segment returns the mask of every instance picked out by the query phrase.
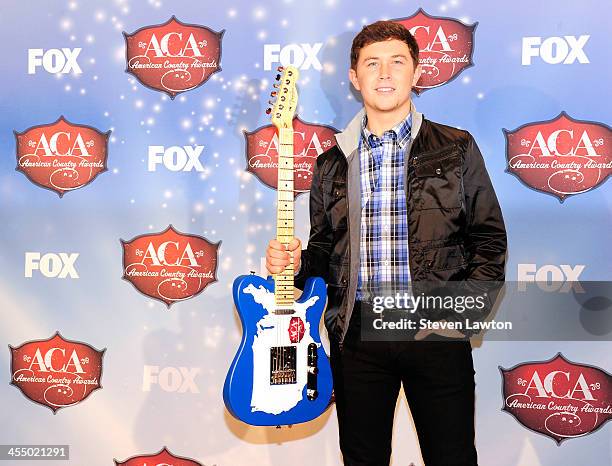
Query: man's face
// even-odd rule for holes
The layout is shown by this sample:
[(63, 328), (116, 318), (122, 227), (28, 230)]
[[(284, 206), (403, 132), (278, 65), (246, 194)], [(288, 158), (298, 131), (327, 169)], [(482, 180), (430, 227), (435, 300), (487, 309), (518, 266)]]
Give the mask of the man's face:
[(369, 44), (361, 49), (355, 69), (350, 69), (349, 76), (353, 85), (362, 95), (365, 107), (369, 114), (373, 111), (379, 113), (392, 113), (396, 111), (408, 111), (410, 104), (411, 90), (418, 80), (420, 75), (420, 65), (415, 68), (408, 45), (402, 41), (395, 39)]

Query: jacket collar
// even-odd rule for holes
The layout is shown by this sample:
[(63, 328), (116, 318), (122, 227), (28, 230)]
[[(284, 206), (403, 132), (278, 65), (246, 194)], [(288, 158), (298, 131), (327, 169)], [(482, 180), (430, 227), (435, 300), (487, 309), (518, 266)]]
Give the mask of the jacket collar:
[[(335, 135), (337, 143), (340, 149), (349, 160), (351, 158), (358, 148), (359, 140), (361, 136), (361, 127), (364, 115), (365, 115), (365, 108), (362, 108), (354, 117), (343, 131)], [(420, 129), (422, 123), (423, 115), (422, 113), (417, 112), (413, 102), (411, 102), (412, 123), (411, 138), (413, 140), (415, 139)]]

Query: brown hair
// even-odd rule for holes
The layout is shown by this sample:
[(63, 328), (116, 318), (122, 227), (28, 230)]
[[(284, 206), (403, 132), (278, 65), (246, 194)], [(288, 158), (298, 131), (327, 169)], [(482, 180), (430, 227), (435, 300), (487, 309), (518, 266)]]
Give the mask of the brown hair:
[(350, 55), (352, 69), (356, 69), (360, 51), (364, 47), (373, 43), (396, 39), (406, 43), (409, 49), (415, 68), (418, 64), (419, 48), (414, 36), (410, 33), (408, 29), (399, 23), (387, 20), (388, 21), (378, 21), (364, 27), (355, 37), (352, 43)]

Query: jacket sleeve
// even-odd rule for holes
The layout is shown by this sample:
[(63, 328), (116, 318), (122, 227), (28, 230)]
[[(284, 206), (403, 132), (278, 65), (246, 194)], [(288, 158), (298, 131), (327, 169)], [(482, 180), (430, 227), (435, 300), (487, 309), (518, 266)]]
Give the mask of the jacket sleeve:
[(468, 338), (479, 331), (466, 329), (466, 321), (485, 321), (493, 311), (496, 300), (502, 289), (505, 278), (505, 266), (507, 242), (504, 222), (499, 204), (485, 166), (483, 158), (472, 136), (468, 132), (468, 138), (463, 171), (463, 182), (466, 207), (466, 247), (468, 255), (467, 276), (455, 290), (462, 296), (485, 297), (484, 306), (479, 309), (472, 309), (462, 313), (450, 312), (444, 317), (448, 320), (462, 322), (464, 330), (459, 330)]
[(468, 132), (468, 139), (463, 174), (463, 182), (466, 205), (467, 235), (466, 243), (469, 260), (467, 280), (481, 280), (503, 282), (505, 278), (505, 266), (507, 243), (506, 232), (501, 210), (495, 193), (486, 169), (482, 155), (472, 136)]
[(307, 247), (301, 251), (301, 259), (299, 271), (294, 279), (296, 287), (303, 290), (306, 279), (312, 276), (317, 276), (322, 277), (326, 282), (328, 279), (329, 261), (332, 244), (333, 234), (331, 226), (327, 218), (323, 201), (323, 193), (321, 179), (321, 171), (325, 159), (323, 153), (317, 160), (314, 165), (313, 176), (311, 184), (309, 205), (310, 217), (310, 233)]

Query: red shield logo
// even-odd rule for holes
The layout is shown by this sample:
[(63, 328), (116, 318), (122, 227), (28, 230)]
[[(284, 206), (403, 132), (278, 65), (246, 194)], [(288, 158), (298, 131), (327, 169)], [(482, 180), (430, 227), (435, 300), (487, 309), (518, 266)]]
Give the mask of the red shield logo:
[(208, 284), (217, 281), (216, 273), (218, 260), (218, 249), (221, 243), (212, 243), (200, 236), (181, 233), (170, 225), (167, 229), (159, 233), (138, 236), (129, 241), (121, 240), (123, 248), (123, 261), (124, 279), (132, 283), (138, 291), (152, 298), (164, 302), (168, 308), (175, 302), (189, 299), (202, 292)]
[(114, 459), (115, 466), (202, 466), (202, 464), (192, 459), (173, 455), (165, 446), (161, 451), (155, 454), (143, 455), (135, 456), (126, 460), (123, 463)]
[[(294, 141), (294, 184), (295, 196), (301, 193), (309, 191), (311, 183), (314, 165), (318, 156), (325, 151), (337, 144), (334, 136), (338, 131), (330, 126), (307, 123), (296, 117), (293, 121)], [(246, 139), (246, 148), (247, 170), (255, 175), (266, 185), (277, 190), (278, 184), (278, 168), (279, 146), (278, 134), (274, 125), (265, 125), (252, 132), (244, 132)]]
[(305, 328), (304, 323), (301, 318), (297, 317), (291, 317), (288, 329), (289, 336), (291, 343), (299, 343), (302, 339), (305, 332)]
[(612, 376), (600, 368), (570, 362), (559, 353), (549, 361), (523, 363), (506, 370), (500, 367), (503, 381), (503, 389), (504, 405), (502, 410), (512, 414), (518, 422), (529, 429), (554, 439), (558, 445), (565, 440), (586, 435), (596, 430), (612, 417)]
[(554, 195), (562, 202), (569, 196), (586, 192), (602, 184), (612, 172), (611, 128), (603, 123), (576, 120), (563, 112), (553, 120), (541, 122), (529, 123), (511, 131), (503, 129), (506, 140), (506, 155), (508, 166), (506, 171), (515, 175), (528, 186), (536, 190)]
[(59, 409), (78, 404), (88, 397), (94, 391), (101, 388), (102, 358), (106, 349), (99, 351), (85, 343), (64, 339), (58, 332), (47, 340), (39, 340), (27, 342), (17, 347), (9, 346), (11, 354), (11, 385), (18, 387), (27, 398), (34, 402), (50, 408), (55, 414)]
[(204, 26), (181, 23), (173, 15), (166, 23), (144, 27), (131, 34), (124, 33), (126, 44), (126, 72), (133, 74), (141, 83), (150, 88), (164, 92), (174, 99), (177, 94), (200, 87), (214, 73), (220, 71), (221, 41), (224, 31), (216, 32)]
[(441, 86), (451, 81), (466, 68), (473, 66), (472, 58), (474, 42), (474, 32), (478, 23), (467, 25), (456, 19), (451, 18), (430, 16), (424, 10), (420, 9), (410, 17), (393, 20), (406, 27), (415, 38), (419, 46), (419, 60), (422, 70), (422, 74), (414, 89), (417, 95), (429, 89)]
[(90, 183), (101, 173), (107, 170), (108, 140), (111, 132), (102, 133), (93, 127), (70, 123), (62, 116), (55, 122), (50, 124), (34, 126), (21, 133), (15, 131), (16, 145), (17, 171), (23, 172), (30, 181), (37, 185), (56, 192), (61, 198), (66, 192), (80, 188)]

